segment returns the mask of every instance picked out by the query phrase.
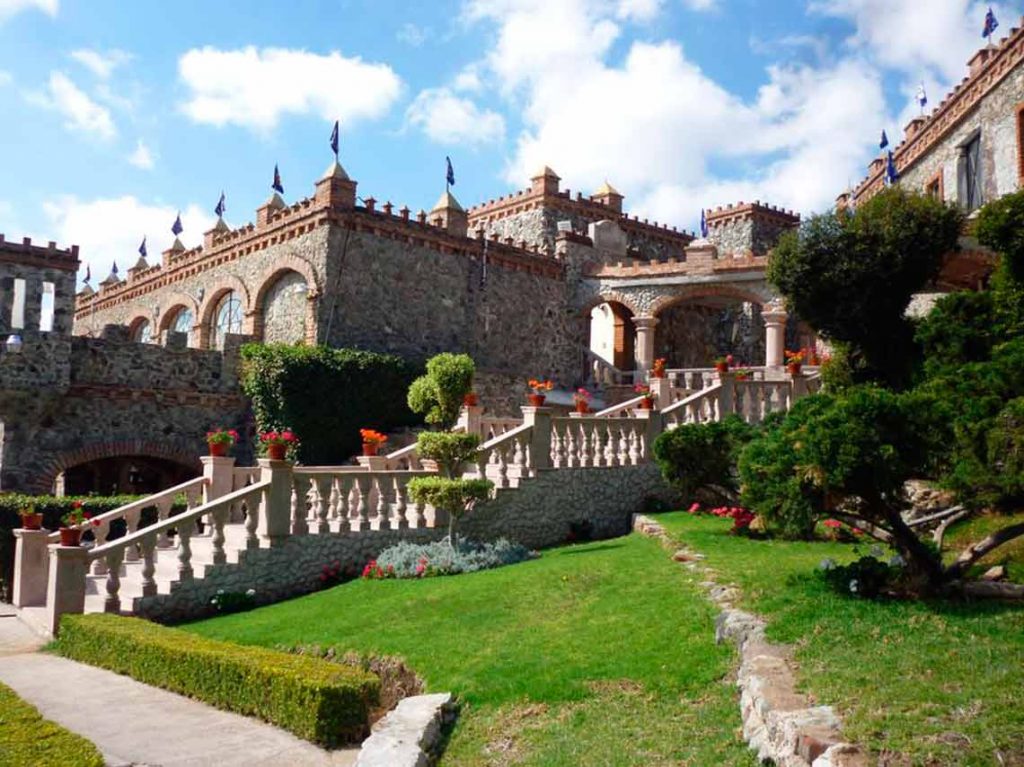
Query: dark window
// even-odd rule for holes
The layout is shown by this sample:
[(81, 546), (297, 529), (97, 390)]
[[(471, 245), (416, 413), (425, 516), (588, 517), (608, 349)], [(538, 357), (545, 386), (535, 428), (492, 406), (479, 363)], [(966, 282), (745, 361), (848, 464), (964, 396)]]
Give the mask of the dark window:
[(975, 210), (982, 205), (982, 184), (981, 147), (981, 137), (980, 132), (959, 148), (960, 152), (958, 164), (958, 200), (961, 207), (968, 212)]

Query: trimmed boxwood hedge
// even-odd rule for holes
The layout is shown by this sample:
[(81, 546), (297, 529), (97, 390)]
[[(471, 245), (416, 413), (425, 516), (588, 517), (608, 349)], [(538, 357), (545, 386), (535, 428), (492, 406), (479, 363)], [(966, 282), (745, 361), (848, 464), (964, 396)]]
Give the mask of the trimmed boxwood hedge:
[(37, 709), (18, 697), (13, 690), (0, 683), (0, 767), (37, 767), (41, 765), (60, 765), (64, 767), (104, 767), (104, 760), (97, 748), (88, 740), (42, 717)]
[[(43, 516), (43, 528), (56, 531), (60, 524), (61, 517), (70, 510), (74, 501), (81, 501), (85, 509), (93, 514), (101, 514), (132, 502), (142, 497), (134, 495), (100, 496), (35, 496), (13, 493), (0, 493), (0, 601), (8, 601), (10, 597), (8, 592), (13, 579), (14, 552), (15, 542), (12, 530), (21, 526), (18, 510), (31, 505)], [(124, 533), (124, 522), (112, 523), (109, 538), (117, 538)], [(177, 513), (185, 508), (185, 502), (183, 498), (172, 507), (172, 513)], [(155, 520), (155, 508), (150, 512)], [(143, 520), (147, 519), (144, 509)]]
[(406, 400), (409, 386), (422, 369), (397, 356), (354, 349), (339, 349), (323, 346), (292, 346), (281, 344), (246, 344), (241, 351), (243, 363), (242, 388), (251, 400), (258, 429), (262, 431), (290, 428), (301, 439), (296, 457), (305, 464), (338, 465), (360, 451), (360, 428), (371, 428), (385, 432), (404, 426), (415, 426), (422, 421), (408, 409)]
[(368, 732), (370, 708), (379, 700), (379, 678), (370, 672), (309, 657), (208, 639), (139, 619), (102, 614), (64, 616), (55, 649), (64, 656), (130, 676), (138, 681), (188, 696), (225, 710), (260, 718), (321, 746), (332, 747), (361, 739)]

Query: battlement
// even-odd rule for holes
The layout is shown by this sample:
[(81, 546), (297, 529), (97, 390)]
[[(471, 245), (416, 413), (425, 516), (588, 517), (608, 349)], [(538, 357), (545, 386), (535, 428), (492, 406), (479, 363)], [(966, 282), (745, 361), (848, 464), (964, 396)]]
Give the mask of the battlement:
[[(906, 127), (903, 138), (892, 150), (896, 170), (901, 176), (932, 150), (960, 124), (962, 120), (973, 112), (982, 100), (1004, 81), (1011, 72), (1024, 61), (1024, 16), (1016, 26), (1010, 29), (1007, 36), (1000, 39), (997, 44), (987, 45), (974, 54), (968, 62), (968, 73), (942, 100), (928, 115), (912, 119)], [(852, 196), (856, 202), (861, 202), (873, 196), (884, 188), (886, 163), (884, 156), (876, 158), (870, 163), (868, 174), (853, 190)]]
[(25, 236), (20, 243), (6, 240), (5, 235), (0, 232), (0, 262), (22, 264), (20, 265), (49, 269), (56, 269), (73, 272), (77, 270), (79, 263), (78, 255), (80, 250), (76, 244), (66, 249), (59, 249), (55, 241), (49, 241), (46, 246), (33, 245), (31, 238)]
[(728, 222), (736, 220), (757, 219), (764, 221), (770, 221), (783, 226), (798, 226), (802, 217), (796, 212), (758, 201), (748, 203), (740, 202), (723, 206), (718, 206), (712, 210), (707, 211), (706, 222), (709, 228), (723, 225)]

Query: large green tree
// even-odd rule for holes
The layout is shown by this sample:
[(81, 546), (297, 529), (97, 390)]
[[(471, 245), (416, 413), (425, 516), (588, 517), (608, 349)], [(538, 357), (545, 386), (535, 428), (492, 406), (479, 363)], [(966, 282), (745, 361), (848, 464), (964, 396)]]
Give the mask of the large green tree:
[(905, 314), (911, 297), (937, 275), (944, 256), (956, 248), (963, 217), (957, 210), (933, 198), (891, 187), (860, 206), (855, 212), (835, 211), (811, 217), (797, 230), (783, 236), (771, 257), (766, 276), (784, 294), (791, 309), (827, 339), (845, 345), (857, 380), (878, 380), (901, 387), (908, 382), (914, 356), (913, 329)]

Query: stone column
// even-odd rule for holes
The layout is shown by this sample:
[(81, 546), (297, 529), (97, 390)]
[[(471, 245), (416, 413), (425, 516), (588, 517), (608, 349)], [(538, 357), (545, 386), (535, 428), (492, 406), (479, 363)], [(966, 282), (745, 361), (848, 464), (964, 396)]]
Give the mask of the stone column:
[(660, 410), (652, 410), (636, 409), (634, 412), (635, 419), (646, 422), (645, 444), (643, 458), (645, 463), (652, 460), (652, 453), (654, 441), (661, 433), (663, 429), (663, 417)]
[(12, 600), (16, 607), (38, 606), (45, 603), (48, 580), (49, 553), (48, 549), (50, 532), (46, 530), (17, 529), (13, 531), (16, 541)]
[(764, 321), (766, 330), (766, 357), (765, 366), (769, 368), (781, 368), (785, 363), (784, 356), (786, 323), (788, 316), (781, 299), (774, 299), (765, 305), (762, 311), (762, 317)]
[(258, 531), (261, 538), (271, 546), (280, 545), (290, 536), (291, 530), (292, 462), (285, 460), (274, 460), (261, 457), (258, 461), (260, 469), (260, 481), (271, 483), (264, 496), (261, 504)]
[(546, 469), (551, 468), (551, 460), (550, 455), (551, 447), (552, 409), (547, 407), (523, 406), (522, 409), (524, 425), (534, 426), (531, 434), (530, 451), (533, 469)]
[(206, 481), (203, 491), (203, 504), (208, 503), (216, 499), (229, 494), (234, 490), (234, 476), (233, 472), (235, 461), (233, 457), (202, 456), (200, 459), (203, 465), (203, 476)]
[(735, 409), (735, 382), (732, 372), (719, 374), (719, 382), (722, 386), (719, 390), (719, 416), (718, 420), (723, 420), (729, 415), (734, 413)]
[(667, 377), (659, 378), (652, 377), (649, 381), (651, 391), (655, 398), (655, 403), (660, 411), (672, 404), (672, 386), (670, 381)]
[(457, 422), (457, 426), (462, 428), (463, 432), (469, 434), (476, 434), (483, 437), (481, 421), (483, 411), (483, 407), (478, 405), (471, 406), (463, 405), (460, 410), (459, 418)]
[(658, 322), (658, 317), (634, 317), (633, 320), (636, 331), (635, 352), (636, 368), (638, 375), (638, 380), (643, 380), (642, 375), (652, 368), (654, 359), (654, 352), (655, 328)]
[(46, 626), (51, 635), (56, 636), (58, 632), (61, 616), (68, 613), (77, 614), (84, 612), (86, 581), (88, 570), (88, 550), (81, 547), (65, 547), (53, 543), (49, 548), (49, 567), (46, 603)]

